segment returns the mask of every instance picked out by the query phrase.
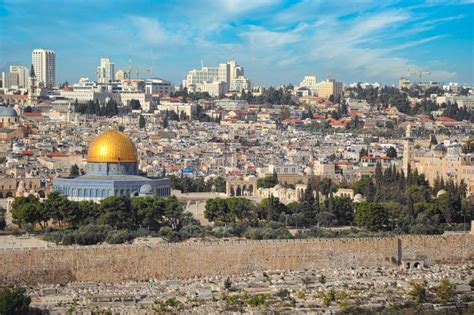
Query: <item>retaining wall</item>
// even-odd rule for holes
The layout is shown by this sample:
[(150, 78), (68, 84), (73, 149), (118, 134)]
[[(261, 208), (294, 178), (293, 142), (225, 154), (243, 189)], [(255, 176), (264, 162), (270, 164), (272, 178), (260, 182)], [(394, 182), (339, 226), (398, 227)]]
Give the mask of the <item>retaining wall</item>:
[(237, 241), (206, 243), (193, 243), (146, 245), (127, 245), (69, 246), (53, 248), (10, 249), (0, 250), (0, 285), (50, 283), (61, 284), (73, 281), (116, 282), (132, 280), (141, 281), (152, 279), (185, 278), (224, 275), (235, 275), (266, 270), (301, 270), (305, 269), (396, 266), (404, 259), (423, 260), (428, 266), (434, 264), (459, 264), (474, 260), (474, 239), (472, 235), (427, 236), (407, 236), (382, 238), (332, 239), (246, 241)]

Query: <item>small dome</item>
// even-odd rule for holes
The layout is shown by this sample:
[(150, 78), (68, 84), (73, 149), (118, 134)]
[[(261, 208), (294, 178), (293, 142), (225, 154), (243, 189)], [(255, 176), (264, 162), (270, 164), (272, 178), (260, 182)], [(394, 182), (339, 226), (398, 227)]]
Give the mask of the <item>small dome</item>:
[(446, 151), (446, 149), (444, 145), (445, 144), (438, 144), (438, 146), (437, 144), (433, 150), (436, 151), (442, 151), (442, 152)]
[(276, 189), (281, 189), (282, 187), (282, 186), (278, 184), (273, 187)]
[(443, 189), (442, 189), (440, 190), (439, 190), (436, 196), (436, 197), (440, 197), (442, 195), (447, 194), (447, 191)]
[(354, 202), (361, 202), (365, 200), (362, 194), (359, 193), (355, 195), (354, 198)]
[(15, 109), (7, 107), (1, 106), (0, 107), (0, 116), (15, 117), (19, 116), (15, 110)]
[(140, 189), (139, 194), (142, 195), (146, 195), (153, 194), (153, 189), (150, 184), (145, 184), (140, 187)]

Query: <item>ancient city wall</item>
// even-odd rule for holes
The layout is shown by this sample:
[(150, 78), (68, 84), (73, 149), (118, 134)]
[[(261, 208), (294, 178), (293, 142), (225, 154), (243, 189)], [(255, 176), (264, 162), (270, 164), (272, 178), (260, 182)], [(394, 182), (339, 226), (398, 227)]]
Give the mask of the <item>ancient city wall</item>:
[(12, 249), (0, 251), (0, 286), (23, 283), (31, 284), (42, 283), (66, 283), (72, 281), (83, 281), (117, 282), (129, 280), (143, 280), (243, 274), (262, 270), (295, 270), (325, 268), (344, 268), (360, 266), (370, 267), (383, 266), (395, 266), (404, 259), (423, 259), (427, 265), (438, 263), (456, 264), (474, 260), (474, 239), (472, 235), (451, 235), (447, 236), (409, 236), (385, 238), (291, 240), (251, 241), (207, 243), (163, 244), (150, 246), (140, 245), (122, 245), (75, 247), (62, 247), (47, 249)]

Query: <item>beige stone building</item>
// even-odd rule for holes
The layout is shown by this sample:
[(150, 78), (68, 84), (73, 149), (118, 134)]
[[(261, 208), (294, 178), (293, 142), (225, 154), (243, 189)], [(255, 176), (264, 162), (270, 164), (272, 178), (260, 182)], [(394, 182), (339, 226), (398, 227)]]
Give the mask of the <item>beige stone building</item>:
[(463, 154), (461, 151), (461, 145), (457, 142), (446, 144), (440, 144), (431, 150), (426, 152), (415, 152), (413, 144), (408, 142), (405, 144), (404, 161), (404, 169), (409, 163), (413, 171), (415, 168), (420, 173), (424, 174), (430, 185), (434, 184), (436, 178), (443, 178), (445, 182), (450, 179), (454, 180), (458, 185), (462, 180), (467, 186), (467, 193), (469, 197), (474, 197), (474, 154)]
[(319, 82), (318, 83), (318, 96), (321, 97), (328, 98), (332, 95), (334, 95), (334, 97), (338, 97), (337, 96), (341, 97), (343, 92), (343, 86), (342, 82), (338, 82), (334, 80), (327, 79), (327, 80)]

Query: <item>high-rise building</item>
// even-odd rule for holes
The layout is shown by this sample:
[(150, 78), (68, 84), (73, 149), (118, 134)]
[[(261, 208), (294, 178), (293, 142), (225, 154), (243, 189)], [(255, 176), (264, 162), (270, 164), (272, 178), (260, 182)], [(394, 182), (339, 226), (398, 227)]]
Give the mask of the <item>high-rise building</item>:
[(46, 49), (35, 49), (32, 53), (32, 62), (36, 76), (38, 84), (43, 86), (47, 88), (51, 88), (55, 85), (56, 73), (56, 55), (54, 50)]
[(16, 85), (20, 88), (27, 88), (28, 86), (28, 78), (30, 69), (27, 67), (19, 65), (11, 65), (10, 68), (10, 72), (12, 73), (16, 73), (18, 76), (18, 81)]
[(2, 84), (2, 88), (6, 88), (9, 89), (15, 86), (17, 86), (18, 79), (18, 75), (16, 73), (6, 72), (2, 72), (1, 75)]
[(343, 90), (343, 86), (342, 82), (338, 82), (332, 79), (327, 79), (324, 81), (318, 82), (318, 96), (321, 97), (328, 98), (332, 95), (335, 97), (342, 97)]
[(120, 69), (116, 71), (115, 76), (115, 80), (125, 80), (129, 79), (128, 76), (128, 74), (122, 69)]
[(100, 83), (107, 83), (115, 80), (115, 67), (113, 63), (111, 62), (109, 58), (101, 58), (100, 66), (97, 69), (97, 81)]

